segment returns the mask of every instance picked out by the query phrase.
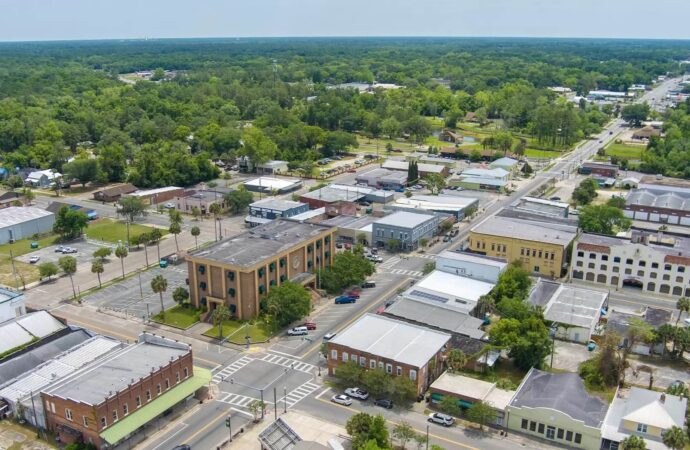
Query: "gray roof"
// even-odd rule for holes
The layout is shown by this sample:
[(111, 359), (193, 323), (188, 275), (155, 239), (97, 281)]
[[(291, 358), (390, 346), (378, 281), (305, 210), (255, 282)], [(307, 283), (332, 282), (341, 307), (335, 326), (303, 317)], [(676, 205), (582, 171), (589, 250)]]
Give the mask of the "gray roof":
[(258, 438), (261, 443), (262, 448), (270, 450), (292, 450), (298, 443), (303, 441), (300, 437), (282, 418), (279, 418), (269, 425), (259, 434)]
[(201, 201), (213, 202), (214, 201), (223, 201), (224, 197), (223, 196), (224, 194), (218, 191), (212, 190), (193, 190), (191, 191), (185, 191), (180, 197), (184, 198), (188, 201), (195, 199)]
[(345, 229), (359, 230), (378, 221), (380, 218), (370, 215), (359, 217), (347, 215), (340, 215), (319, 223), (322, 225), (332, 226)]
[(549, 301), (544, 309), (544, 318), (549, 321), (564, 324), (590, 329), (597, 323), (601, 315), (601, 310), (607, 301), (608, 293), (589, 289), (582, 288), (571, 285), (560, 284)]
[(651, 307), (647, 307), (643, 314), (639, 315), (612, 310), (607, 320), (607, 330), (611, 330), (622, 336), (625, 335), (630, 323), (630, 319), (641, 319), (646, 323), (657, 329), (671, 320), (672, 314), (669, 310)]
[(374, 314), (365, 314), (330, 341), (332, 343), (416, 367), (422, 367), (438, 353), (449, 340), (451, 335)]
[(502, 187), (508, 184), (508, 182), (504, 180), (500, 179), (490, 178), (475, 176), (462, 176), (459, 180), (460, 183), (465, 183), (481, 185), (496, 186)]
[(352, 186), (351, 189), (343, 189), (331, 186), (327, 186), (307, 193), (301, 194), (301, 197), (311, 199), (323, 201), (329, 203), (341, 201), (357, 202), (373, 191), (370, 189), (363, 189)]
[(690, 193), (675, 192), (657, 191), (649, 189), (635, 189), (631, 191), (626, 200), (626, 206), (643, 206), (655, 208), (661, 208), (682, 211), (690, 211)]
[(401, 183), (403, 184), (407, 182), (407, 175), (405, 172), (397, 171), (393, 171), (386, 169), (382, 168), (378, 168), (368, 172), (357, 175), (356, 180), (375, 180), (377, 179), (382, 182), (390, 182)]
[(49, 216), (53, 216), (53, 213), (36, 207), (16, 207), (12, 206), (0, 210), (0, 228), (7, 227), (38, 219)]
[(426, 325), (444, 331), (463, 335), (477, 339), (481, 339), (485, 333), (479, 328), (483, 325), (483, 321), (462, 312), (444, 306), (440, 304), (436, 305), (418, 301), (414, 299), (402, 297), (395, 302), (385, 310), (385, 314), (406, 320), (415, 322), (421, 325)]
[(498, 216), (493, 216), (485, 220), (474, 227), (472, 231), (478, 233), (496, 236), (500, 236), (566, 246), (575, 238), (577, 230), (575, 226), (557, 224), (544, 222), (530, 221), (518, 219), (509, 219)]
[(281, 219), (276, 219), (266, 224), (258, 226), (250, 230), (235, 236), (224, 239), (208, 247), (189, 253), (193, 257), (207, 259), (237, 266), (251, 266), (261, 261), (272, 257), (281, 252), (289, 249), (330, 229), (330, 227), (317, 224), (303, 223)]
[(523, 380), (516, 394), (510, 402), (510, 406), (516, 408), (544, 408), (559, 411), (584, 424), (591, 427), (599, 428), (605, 417), (609, 405), (597, 397), (592, 396), (586, 391), (582, 379), (575, 373), (556, 374), (542, 371), (532, 368)]
[[(183, 346), (162, 345), (148, 342), (141, 342), (127, 347), (97, 364), (92, 365), (68, 378), (64, 379), (61, 383), (45, 391), (47, 394), (91, 405), (99, 405), (107, 398), (124, 389), (131, 383), (147, 376), (153, 372), (190, 352), (190, 349)], [(170, 383), (174, 385), (174, 378)]]
[[(679, 256), (687, 255), (690, 250), (690, 238), (667, 232), (663, 234), (663, 239), (669, 240), (669, 245), (659, 245), (654, 242), (659, 233), (654, 232), (647, 232), (632, 230), (631, 236), (639, 237), (643, 235), (648, 236), (651, 242), (644, 245), (649, 248), (657, 251), (666, 255)], [(578, 239), (578, 243), (607, 247), (626, 246), (631, 245), (631, 238), (625, 236), (621, 237), (611, 236), (589, 233), (582, 233)]]
[(548, 303), (552, 298), (560, 286), (560, 283), (546, 281), (539, 279), (532, 289), (527, 300), (531, 305), (545, 308)]
[(571, 216), (567, 217), (540, 213), (535, 211), (530, 211), (513, 207), (506, 207), (508, 208), (503, 208), (496, 214), (497, 216), (512, 219), (519, 219), (527, 221), (532, 221), (568, 225), (575, 227), (577, 227), (578, 223), (577, 216)]
[(36, 339), (42, 339), (67, 327), (46, 311), (35, 311), (7, 321), (0, 324), (0, 354), (10, 350), (29, 343)]
[(406, 228), (414, 228), (423, 224), (431, 220), (435, 220), (436, 216), (428, 214), (422, 214), (404, 211), (397, 211), (375, 222), (375, 224), (401, 227)]
[(269, 209), (277, 211), (285, 211), (301, 207), (305, 205), (305, 203), (288, 200), (277, 199), (271, 198), (267, 198), (251, 203), (249, 208), (256, 208)]

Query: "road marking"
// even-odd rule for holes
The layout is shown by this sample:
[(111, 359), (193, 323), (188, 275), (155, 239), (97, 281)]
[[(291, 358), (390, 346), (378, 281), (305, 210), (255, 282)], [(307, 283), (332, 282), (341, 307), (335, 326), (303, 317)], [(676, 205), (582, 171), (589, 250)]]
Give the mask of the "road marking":
[(328, 387), (321, 392), (314, 398), (319, 399), (320, 399), (321, 396), (327, 392), (331, 390), (331, 389), (332, 388)]
[(226, 417), (226, 414), (230, 412), (234, 408), (230, 408), (225, 411), (214, 419), (213, 419), (188, 438), (187, 437), (186, 443), (192, 442), (196, 437), (205, 432), (210, 428), (216, 426), (216, 422), (220, 421), (224, 421)]
[(270, 352), (293, 358), (301, 359), (303, 357), (293, 355), (275, 350), (274, 351), (271, 347), (269, 350)]
[(389, 272), (392, 273), (402, 275), (407, 275), (417, 277), (421, 277), (423, 276), (423, 272), (419, 271), (400, 269), (389, 269)]
[(246, 411), (233, 407), (232, 406), (231, 410), (243, 415), (244, 415), (252, 419), (254, 419), (254, 416), (250, 413)]
[(266, 354), (261, 360), (265, 362), (286, 367), (292, 368), (299, 371), (306, 373), (312, 374), (316, 367), (316, 366), (293, 359), (271, 354)]
[(233, 374), (241, 369), (253, 361), (255, 359), (246, 356), (242, 356), (241, 358), (235, 361), (224, 368), (218, 372), (213, 376), (212, 381), (217, 384), (223, 381)]
[(313, 393), (316, 390), (321, 386), (312, 382), (312, 380), (309, 380), (291, 391), (276, 402), (277, 407), (287, 399), (287, 408), (292, 408), (296, 404)]
[[(150, 450), (156, 450), (172, 439), (179, 433), (183, 431), (188, 426), (186, 423), (182, 423), (182, 427), (178, 430), (176, 431), (163, 441), (152, 449)], [(170, 431), (166, 431), (166, 435), (168, 432)]]
[[(253, 401), (259, 400), (256, 398), (222, 391), (221, 394), (227, 394), (222, 398), (217, 398), (214, 400), (224, 403), (240, 407), (245, 407)], [(268, 401), (264, 401), (267, 405), (272, 403)]]
[[(457, 445), (470, 450), (480, 450), (479, 448), (473, 447), (466, 444), (433, 434), (429, 434), (429, 438), (433, 438), (450, 443), (454, 445)], [(358, 413), (363, 412), (353, 408), (343, 405), (335, 403), (329, 400), (326, 400), (319, 398), (318, 401), (325, 403), (329, 405), (342, 408), (354, 413)], [(398, 422), (396, 422), (389, 419), (384, 419), (389, 423), (395, 426), (401, 424)], [(414, 431), (420, 434), (425, 435), (427, 430), (419, 430), (413, 428)]]

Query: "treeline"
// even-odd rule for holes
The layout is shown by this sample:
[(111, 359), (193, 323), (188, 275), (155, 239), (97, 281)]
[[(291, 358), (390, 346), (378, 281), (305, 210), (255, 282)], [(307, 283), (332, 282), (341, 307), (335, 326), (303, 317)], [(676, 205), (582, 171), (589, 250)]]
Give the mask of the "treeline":
[(664, 133), (664, 138), (652, 136), (647, 146), (647, 150), (643, 153), (642, 162), (639, 169), (643, 172), (690, 179), (690, 98), (676, 108), (666, 111), (663, 117), (664, 123), (663, 129)]

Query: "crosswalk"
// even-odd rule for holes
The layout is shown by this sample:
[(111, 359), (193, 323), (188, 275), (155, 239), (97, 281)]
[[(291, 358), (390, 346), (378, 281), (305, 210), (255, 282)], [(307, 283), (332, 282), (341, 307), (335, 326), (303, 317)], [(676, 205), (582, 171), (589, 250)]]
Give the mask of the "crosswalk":
[(279, 365), (285, 367), (289, 367), (302, 372), (313, 374), (316, 369), (316, 366), (293, 359), (272, 354), (268, 353), (261, 360), (269, 363)]
[[(226, 393), (224, 392), (220, 394), (225, 396), (217, 398), (217, 402), (218, 401), (235, 406), (240, 407), (246, 407), (253, 401), (258, 399), (246, 396), (232, 393)], [(265, 400), (264, 403), (269, 404), (273, 404)]]
[(239, 359), (221, 370), (212, 376), (212, 381), (217, 384), (225, 380), (231, 375), (238, 371), (254, 360), (254, 359), (247, 356), (244, 356)]
[(291, 408), (300, 401), (310, 395), (321, 386), (315, 383), (310, 380), (304, 383), (293, 390), (280, 400), (279, 399), (277, 407), (286, 400), (287, 408)]
[(418, 258), (428, 259), (431, 260), (435, 260), (438, 255), (434, 254), (424, 253), (419, 253), (421, 254), (417, 254), (413, 255), (413, 257)]
[(402, 269), (390, 269), (389, 272), (395, 274), (406, 275), (416, 277), (421, 277), (423, 276), (423, 272), (419, 271), (408, 270)]
[(399, 256), (392, 256), (392, 257), (385, 261), (379, 265), (379, 268), (386, 269), (390, 269), (396, 265), (396, 264), (402, 260)]

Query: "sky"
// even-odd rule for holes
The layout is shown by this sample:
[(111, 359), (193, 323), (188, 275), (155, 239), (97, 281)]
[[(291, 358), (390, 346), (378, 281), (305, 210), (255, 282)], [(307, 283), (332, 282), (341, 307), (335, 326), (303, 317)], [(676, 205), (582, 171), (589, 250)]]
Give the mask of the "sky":
[(690, 0), (506, 0), (117, 0), (0, 0), (0, 41), (220, 37), (357, 36), (496, 36), (690, 39)]

